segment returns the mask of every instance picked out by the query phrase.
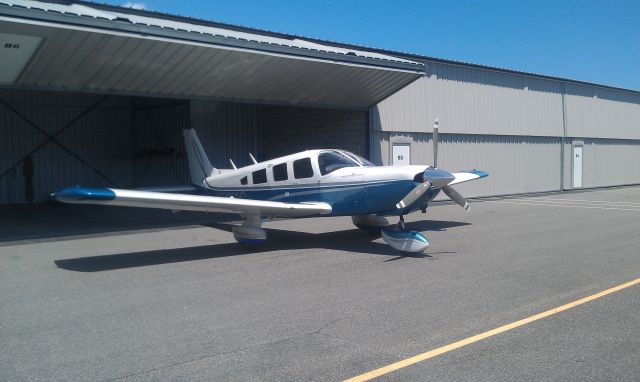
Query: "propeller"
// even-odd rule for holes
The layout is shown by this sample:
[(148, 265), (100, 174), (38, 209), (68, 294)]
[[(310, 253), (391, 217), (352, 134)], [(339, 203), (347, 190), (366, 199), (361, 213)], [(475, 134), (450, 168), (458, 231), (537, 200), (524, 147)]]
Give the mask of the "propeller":
[(442, 190), (449, 198), (462, 207), (467, 211), (471, 210), (470, 209), (470, 206), (466, 199), (457, 191), (452, 187), (447, 185), (447, 186), (442, 187)]
[(437, 168), (438, 144), (439, 139), (438, 132), (438, 120), (436, 118), (433, 129), (433, 150), (434, 154), (433, 167), (429, 166), (422, 175), (422, 182), (406, 195), (396, 206), (399, 209), (403, 209), (413, 204), (429, 189), (433, 187), (440, 187), (448, 197), (469, 212), (470, 207), (468, 202), (462, 195), (449, 185), (456, 177), (448, 172)]
[(397, 209), (402, 209), (412, 204), (417, 200), (423, 195), (425, 191), (432, 187), (432, 183), (428, 180), (422, 183), (417, 186), (409, 193), (398, 203), (396, 205)]

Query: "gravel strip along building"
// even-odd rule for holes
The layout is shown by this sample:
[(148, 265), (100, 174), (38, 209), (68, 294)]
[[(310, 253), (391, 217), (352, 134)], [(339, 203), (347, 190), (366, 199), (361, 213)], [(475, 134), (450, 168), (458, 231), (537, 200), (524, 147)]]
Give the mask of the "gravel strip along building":
[(461, 185), (460, 191), (469, 197), (622, 185), (640, 183), (640, 92), (573, 80), (314, 39), (153, 12), (75, 1), (48, 1), (0, 0), (0, 203), (45, 202), (53, 191), (77, 184), (94, 186), (145, 187), (188, 184), (188, 174), (180, 130), (195, 127), (216, 167), (228, 167), (229, 157), (238, 165), (250, 164), (249, 152), (260, 160), (317, 147), (343, 148), (362, 155), (379, 164), (427, 164), (432, 161), (431, 128), (436, 117), (440, 122), (440, 166), (449, 170), (483, 169), (492, 175), (483, 182)]

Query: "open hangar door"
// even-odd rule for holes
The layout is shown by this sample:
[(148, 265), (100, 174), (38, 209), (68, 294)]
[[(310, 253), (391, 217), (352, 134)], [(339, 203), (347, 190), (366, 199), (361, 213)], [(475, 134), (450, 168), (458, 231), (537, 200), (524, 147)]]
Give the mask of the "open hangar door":
[(52, 191), (77, 184), (85, 186), (142, 187), (189, 184), (181, 131), (192, 126), (196, 129), (214, 166), (227, 167), (229, 157), (238, 165), (249, 164), (248, 152), (266, 159), (313, 147), (338, 147), (366, 155), (368, 108), (424, 75), (426, 65), (396, 57), (297, 37), (111, 6), (86, 3), (32, 2), (0, 0), (0, 40), (14, 48), (2, 52), (12, 71), (3, 71), (0, 77), (1, 118), (0, 203), (12, 203), (46, 201)]
[(48, 200), (50, 193), (62, 188), (76, 185), (89, 186), (131, 187), (156, 186), (168, 181), (172, 184), (187, 184), (186, 162), (180, 142), (182, 129), (189, 127), (189, 101), (108, 95), (1, 89), (0, 96), (0, 203), (40, 202)]
[(268, 159), (307, 149), (322, 147), (341, 148), (366, 155), (366, 111), (267, 105), (231, 102), (171, 99), (42, 91), (1, 89), (0, 94), (0, 203), (40, 202), (48, 200), (51, 192), (75, 185), (131, 188), (185, 185), (190, 183), (181, 130), (192, 127), (196, 129), (213, 164), (221, 168), (230, 168), (229, 158), (239, 166), (250, 165), (249, 152), (260, 159)]

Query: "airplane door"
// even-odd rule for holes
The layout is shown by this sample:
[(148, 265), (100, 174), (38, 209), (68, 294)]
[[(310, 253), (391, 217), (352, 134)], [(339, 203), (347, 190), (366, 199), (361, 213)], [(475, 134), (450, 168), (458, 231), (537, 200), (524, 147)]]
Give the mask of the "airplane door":
[(411, 160), (410, 156), (411, 152), (410, 148), (410, 144), (393, 144), (392, 149), (392, 166), (402, 166), (411, 164)]
[(581, 188), (583, 183), (582, 184), (583, 166), (583, 146), (574, 146), (573, 149), (573, 188)]

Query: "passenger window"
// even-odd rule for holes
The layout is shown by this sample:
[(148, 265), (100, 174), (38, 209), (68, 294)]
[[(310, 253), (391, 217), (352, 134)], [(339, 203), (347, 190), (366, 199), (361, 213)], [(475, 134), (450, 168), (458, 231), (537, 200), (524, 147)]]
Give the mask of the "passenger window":
[(289, 179), (288, 178), (287, 165), (286, 163), (282, 163), (277, 165), (273, 166), (273, 176), (275, 181), (281, 181)]
[(247, 178), (246, 176), (242, 178), (240, 182), (241, 182), (241, 185), (247, 185)]
[(266, 169), (261, 169), (263, 170), (253, 171), (252, 176), (253, 184), (260, 184), (265, 183), (267, 182)]
[(300, 159), (293, 162), (293, 166), (294, 176), (297, 179), (306, 178), (310, 178), (314, 176), (310, 158), (303, 158), (305, 159)]

